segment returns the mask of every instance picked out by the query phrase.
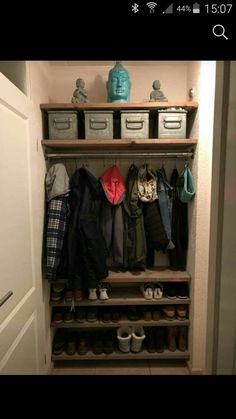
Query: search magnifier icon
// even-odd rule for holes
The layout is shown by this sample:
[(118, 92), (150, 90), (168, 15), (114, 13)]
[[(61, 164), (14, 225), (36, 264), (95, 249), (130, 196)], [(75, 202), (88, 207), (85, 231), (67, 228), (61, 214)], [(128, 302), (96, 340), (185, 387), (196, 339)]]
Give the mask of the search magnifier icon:
[(214, 35), (217, 37), (221, 37), (222, 35), (227, 41), (228, 39), (228, 38), (225, 34), (225, 28), (224, 26), (220, 24), (216, 24), (213, 28), (212, 30)]

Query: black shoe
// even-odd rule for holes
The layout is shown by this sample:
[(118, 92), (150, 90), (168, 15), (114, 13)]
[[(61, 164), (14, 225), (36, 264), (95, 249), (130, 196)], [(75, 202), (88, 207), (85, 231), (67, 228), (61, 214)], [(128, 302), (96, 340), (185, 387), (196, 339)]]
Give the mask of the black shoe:
[(150, 353), (155, 353), (156, 351), (155, 340), (155, 336), (154, 332), (152, 328), (149, 329), (151, 330), (146, 330), (145, 332), (146, 336), (145, 343), (146, 350)]
[(176, 285), (174, 284), (166, 284), (165, 287), (165, 294), (167, 298), (171, 299), (175, 299), (176, 297)]
[(114, 350), (114, 334), (111, 332), (105, 332), (103, 339), (103, 352), (106, 354), (111, 354)]
[(156, 349), (158, 353), (162, 353), (164, 351), (165, 347), (165, 341), (164, 328), (162, 327), (157, 327), (155, 331), (156, 345)]
[(137, 306), (131, 306), (127, 311), (127, 316), (128, 320), (132, 321), (136, 321), (140, 320), (141, 316), (140, 317), (140, 313), (136, 307)]
[(179, 283), (181, 284), (177, 284), (177, 297), (180, 298), (188, 298), (188, 287), (186, 283)]

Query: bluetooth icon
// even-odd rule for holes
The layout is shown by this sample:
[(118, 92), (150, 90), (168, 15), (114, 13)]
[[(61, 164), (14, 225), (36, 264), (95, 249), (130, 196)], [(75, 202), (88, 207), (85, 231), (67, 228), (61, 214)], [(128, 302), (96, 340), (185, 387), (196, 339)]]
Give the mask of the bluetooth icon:
[(139, 5), (136, 3), (135, 2), (132, 6), (132, 11), (135, 13), (139, 12)]

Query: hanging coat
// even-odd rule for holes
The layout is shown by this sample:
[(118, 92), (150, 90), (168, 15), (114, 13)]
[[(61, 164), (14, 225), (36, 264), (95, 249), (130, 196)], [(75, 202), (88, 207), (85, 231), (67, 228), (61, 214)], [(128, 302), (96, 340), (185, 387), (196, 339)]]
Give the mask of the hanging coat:
[(133, 163), (129, 169), (126, 182), (126, 197), (124, 201), (124, 268), (130, 269), (135, 268), (145, 268), (146, 258), (146, 240), (144, 228), (142, 205), (138, 195), (138, 187), (137, 183), (138, 169)]
[(100, 177), (100, 181), (105, 195), (101, 205), (100, 218), (101, 227), (106, 244), (108, 252), (111, 253), (113, 261), (117, 266), (123, 266), (123, 231), (124, 227), (123, 216), (123, 207), (122, 203), (125, 197), (126, 192), (125, 181), (119, 169), (115, 164), (106, 170)]
[(94, 176), (89, 171), (84, 168), (79, 168), (74, 174), (71, 180), (71, 197), (70, 202), (71, 214), (69, 222), (68, 235), (68, 252), (69, 262), (68, 273), (70, 284), (72, 288), (97, 288), (101, 280), (105, 279), (108, 275), (108, 270), (106, 264), (106, 259), (107, 255), (105, 242), (99, 226), (98, 209), (98, 202), (103, 196), (103, 192), (100, 184)]
[(45, 178), (45, 184), (47, 203), (47, 214), (46, 237), (46, 269), (45, 276), (50, 281), (55, 281), (58, 276), (58, 269), (62, 263), (61, 264), (62, 251), (65, 245), (65, 239), (68, 225), (69, 215), (69, 208), (68, 197), (70, 189), (69, 184), (69, 178), (63, 164), (55, 164), (48, 171)]
[(171, 227), (172, 240), (175, 245), (175, 249), (169, 250), (170, 266), (174, 269), (186, 270), (186, 263), (188, 243), (188, 209), (187, 204), (180, 201), (178, 192), (179, 184), (179, 174), (176, 168), (172, 172), (170, 183), (173, 188), (172, 216), (172, 229)]

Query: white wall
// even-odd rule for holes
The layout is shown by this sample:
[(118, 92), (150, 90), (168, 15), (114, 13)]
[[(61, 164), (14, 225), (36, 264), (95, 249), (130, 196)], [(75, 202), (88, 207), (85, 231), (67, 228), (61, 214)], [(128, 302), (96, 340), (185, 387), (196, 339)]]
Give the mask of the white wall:
[(32, 191), (33, 196), (32, 200), (33, 206), (32, 210), (33, 214), (34, 242), (35, 266), (36, 275), (40, 278), (40, 283), (42, 284), (43, 304), (43, 309), (44, 315), (41, 321), (45, 336), (46, 356), (46, 370), (49, 371), (51, 366), (51, 342), (50, 319), (50, 308), (48, 303), (49, 299), (49, 287), (47, 281), (42, 279), (42, 257), (43, 233), (45, 209), (44, 202), (44, 182), (46, 170), (46, 166), (41, 141), (43, 137), (42, 130), (42, 117), (39, 104), (50, 100), (50, 67), (48, 62), (39, 62), (33, 61), (27, 63), (28, 81), (28, 95), (31, 100), (32, 106), (32, 117), (30, 130), (31, 134), (31, 161)]
[(220, 290), (219, 313), (218, 348), (217, 374), (236, 374), (236, 306), (235, 302), (236, 298), (236, 289), (235, 272), (236, 268), (235, 257), (236, 239), (235, 235), (236, 227), (235, 211), (236, 203), (236, 166), (235, 164), (236, 158), (235, 125), (236, 117), (236, 62), (231, 60), (230, 67), (230, 75), (229, 96), (227, 126), (226, 151), (224, 190), (224, 194), (223, 220), (222, 243)]
[[(187, 94), (186, 88), (187, 72), (187, 62), (159, 61), (152, 61), (148, 62), (140, 61), (123, 61), (122, 63), (129, 72), (131, 83), (131, 88), (130, 101), (138, 102), (149, 101), (150, 93), (152, 90), (152, 84), (155, 79), (161, 80), (161, 89), (169, 101), (177, 101), (186, 100)], [(90, 102), (96, 101), (101, 102), (107, 101), (106, 81), (108, 80), (108, 73), (115, 63), (114, 61), (106, 62), (83, 62), (73, 61), (71, 62), (51, 62), (52, 80), (51, 102), (57, 102), (61, 103), (70, 102), (74, 91), (76, 87), (75, 82), (77, 78), (83, 78), (85, 82), (85, 86), (88, 92), (88, 97)]]
[(190, 237), (187, 269), (192, 276), (191, 291), (191, 313), (190, 346), (191, 356), (190, 367), (193, 372), (204, 372), (206, 361), (206, 337), (207, 315), (208, 270), (209, 260), (210, 209), (211, 199), (212, 152), (213, 146), (213, 130), (216, 62), (212, 61), (204, 62), (193, 62), (189, 64), (188, 79), (188, 88), (194, 87), (196, 94), (195, 98), (199, 103), (198, 113), (195, 126), (192, 133), (198, 139), (198, 143), (192, 167), (197, 192), (194, 200), (189, 206), (189, 225)]

